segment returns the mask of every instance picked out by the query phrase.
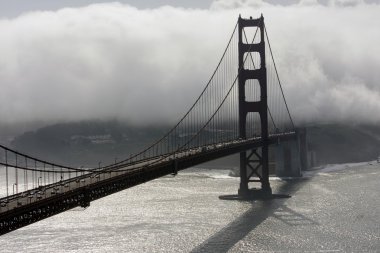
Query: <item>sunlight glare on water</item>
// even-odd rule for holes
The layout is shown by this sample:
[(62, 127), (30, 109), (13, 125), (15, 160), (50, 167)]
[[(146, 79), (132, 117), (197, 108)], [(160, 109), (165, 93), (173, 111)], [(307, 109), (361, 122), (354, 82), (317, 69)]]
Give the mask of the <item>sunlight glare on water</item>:
[[(221, 223), (227, 223), (233, 219), (236, 211), (240, 212), (250, 207), (246, 204), (237, 202), (225, 202), (218, 199), (218, 195), (235, 193), (239, 179), (228, 177), (228, 170), (207, 170), (191, 169), (176, 176), (168, 176), (120, 192), (93, 202), (87, 209), (77, 208), (52, 217), (0, 237), (0, 242), (6, 246), (4, 252), (15, 252), (19, 251), (30, 252), (103, 252), (107, 251), (118, 252), (189, 252), (198, 245), (208, 236), (215, 232)], [(220, 208), (225, 208), (226, 212), (220, 213)], [(204, 217), (205, 211), (208, 217)], [(199, 212), (200, 208), (204, 212)]]

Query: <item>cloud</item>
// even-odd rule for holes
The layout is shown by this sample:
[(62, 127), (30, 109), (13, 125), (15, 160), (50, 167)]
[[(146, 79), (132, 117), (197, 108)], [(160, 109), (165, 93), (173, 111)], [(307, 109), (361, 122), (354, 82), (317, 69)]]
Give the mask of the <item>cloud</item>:
[(265, 6), (269, 6), (271, 5), (267, 3), (262, 0), (217, 0), (212, 3), (210, 8), (216, 10), (224, 10), (248, 8), (260, 8)]
[(169, 7), (139, 10), (131, 6), (118, 3), (97, 4), (79, 8), (69, 8), (51, 12), (34, 12), (12, 19), (0, 19), (0, 116), (3, 123), (19, 123), (27, 121), (37, 121), (54, 122), (98, 118), (115, 118), (141, 124), (161, 122), (173, 122), (181, 116), (201, 92), (217, 63), (239, 14), (256, 17), (263, 12), (291, 112), (297, 122), (337, 121), (380, 122), (380, 88), (379, 83), (380, 50), (377, 45), (380, 40), (378, 26), (380, 22), (379, 5), (357, 4), (348, 6), (344, 3), (359, 2), (338, 0), (327, 6), (292, 5), (287, 7), (268, 4), (258, 0), (252, 1), (234, 1), (215, 1), (209, 10), (188, 9)]
[(269, 10), (266, 14), (266, 21), (273, 43), (278, 43), (275, 47), (275, 52), (287, 97), (294, 115), (299, 122), (315, 122), (328, 121), (356, 123), (362, 122), (371, 123), (379, 122), (380, 116), (376, 114), (380, 108), (380, 74), (377, 70), (380, 65), (380, 51), (376, 44), (380, 39), (380, 33), (375, 24), (380, 21), (376, 14), (380, 9), (380, 5), (360, 5), (352, 8), (333, 8), (320, 6), (316, 8), (297, 6), (289, 9), (279, 16), (276, 9)]
[(334, 6), (355, 6), (360, 4), (364, 4), (366, 2), (363, 0), (331, 0), (327, 3), (329, 3), (329, 5)]
[(2, 88), (0, 96), (0, 115), (2, 120), (16, 122), (28, 120), (48, 119), (52, 121), (85, 119), (92, 118), (120, 118), (139, 123), (174, 120), (190, 106), (202, 89), (216, 64), (235, 22), (234, 18), (224, 20), (222, 16), (216, 14), (210, 17), (207, 11), (165, 7), (149, 10), (139, 10), (127, 5), (114, 3), (93, 5), (84, 8), (60, 10), (56, 12), (40, 12), (32, 13), (10, 20), (0, 20), (0, 55), (0, 81)]

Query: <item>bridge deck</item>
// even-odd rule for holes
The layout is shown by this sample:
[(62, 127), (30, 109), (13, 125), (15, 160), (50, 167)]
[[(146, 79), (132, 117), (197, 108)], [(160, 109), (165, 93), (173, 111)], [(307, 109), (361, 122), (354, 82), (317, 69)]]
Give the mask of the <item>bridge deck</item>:
[[(222, 143), (196, 148), (190, 149), (165, 156), (156, 157), (137, 162), (133, 164), (121, 165), (115, 169), (98, 172), (94, 172), (30, 190), (5, 198), (0, 199), (0, 234), (6, 233), (21, 227), (64, 211), (79, 206), (86, 207), (92, 201), (111, 194), (125, 189), (190, 167), (202, 163), (249, 149), (262, 146), (263, 144), (262, 140), (258, 138), (243, 140), (238, 140), (227, 143)], [(294, 138), (296, 133), (292, 132), (290, 133), (279, 134), (270, 136), (269, 141), (272, 144)]]

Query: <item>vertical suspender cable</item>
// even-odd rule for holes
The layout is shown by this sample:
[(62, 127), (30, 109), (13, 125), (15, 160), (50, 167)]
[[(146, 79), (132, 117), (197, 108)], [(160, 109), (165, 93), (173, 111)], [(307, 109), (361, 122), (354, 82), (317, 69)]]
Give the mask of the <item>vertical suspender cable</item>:
[(264, 26), (265, 34), (267, 39), (269, 48), (270, 50), (272, 60), (279, 84), (286, 108), (289, 115), (290, 120), (292, 124), (294, 130), (295, 126), (289, 110), (284, 94), (281, 83), (277, 69), (274, 59), (270, 43), (267, 31), (265, 24)]
[(8, 176), (8, 159), (7, 150), (5, 150), (5, 155), (6, 171), (6, 184), (7, 190), (6, 188), (7, 199), (9, 195), (9, 190), (8, 186), (9, 188), (8, 183), (9, 185)]

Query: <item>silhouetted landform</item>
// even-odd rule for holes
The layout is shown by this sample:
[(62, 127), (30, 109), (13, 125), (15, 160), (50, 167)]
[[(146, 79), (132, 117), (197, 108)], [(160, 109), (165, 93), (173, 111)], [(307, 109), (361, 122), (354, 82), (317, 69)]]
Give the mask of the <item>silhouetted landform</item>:
[[(49, 126), (17, 136), (11, 143), (12, 147), (23, 152), (58, 163), (76, 166), (98, 166), (100, 161), (102, 165), (126, 158), (140, 151), (162, 136), (170, 128), (162, 126), (149, 126), (141, 127), (115, 121), (87, 121), (83, 122), (57, 124)], [(316, 165), (339, 163), (368, 161), (376, 159), (380, 154), (380, 126), (354, 126), (330, 124), (314, 126), (307, 126), (309, 148), (316, 152)], [(238, 155), (223, 158), (206, 164), (206, 166), (225, 168), (238, 166)]]
[(152, 143), (152, 141), (164, 135), (168, 129), (164, 127), (149, 126), (143, 127), (138, 127), (116, 121), (86, 121), (81, 122), (57, 124), (41, 128), (35, 131), (27, 132), (18, 136), (11, 142), (11, 146), (16, 149), (38, 157), (58, 163), (67, 165), (80, 166), (98, 166), (100, 161), (102, 166), (111, 163), (117, 160), (128, 158), (131, 154), (135, 154)]
[(322, 125), (307, 127), (307, 131), (309, 146), (310, 149), (315, 150), (316, 154), (316, 161), (317, 165), (340, 163), (359, 162), (373, 160), (377, 158), (380, 154), (380, 126), (370, 125), (358, 125), (354, 126), (331, 124)]

